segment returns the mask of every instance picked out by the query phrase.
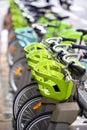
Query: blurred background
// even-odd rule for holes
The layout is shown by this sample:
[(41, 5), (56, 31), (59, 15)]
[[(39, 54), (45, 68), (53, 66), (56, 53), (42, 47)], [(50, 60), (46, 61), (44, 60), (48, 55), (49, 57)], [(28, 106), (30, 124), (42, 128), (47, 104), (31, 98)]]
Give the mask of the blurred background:
[[(9, 0), (0, 0), (0, 130), (12, 130), (12, 104), (13, 96), (11, 92), (10, 93), (9, 82), (9, 69), (7, 61), (7, 54), (8, 38), (8, 30), (7, 30), (3, 28), (3, 23), (4, 19), (9, 7)], [(69, 15), (71, 17), (67, 20), (64, 20), (70, 22), (76, 28), (87, 28), (87, 13), (86, 15), (87, 9), (87, 1), (85, 0), (73, 0), (73, 3), (69, 10), (67, 10), (65, 6), (62, 7), (59, 2), (58, 0), (50, 0), (51, 3), (55, 4), (55, 8), (52, 9), (55, 10), (55, 11), (65, 15)], [(40, 0), (40, 2), (42, 1), (44, 0)]]

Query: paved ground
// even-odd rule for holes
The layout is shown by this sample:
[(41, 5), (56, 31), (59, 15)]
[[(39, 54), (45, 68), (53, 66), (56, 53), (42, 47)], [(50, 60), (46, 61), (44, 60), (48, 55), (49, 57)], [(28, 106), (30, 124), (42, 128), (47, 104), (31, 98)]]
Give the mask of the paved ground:
[(2, 27), (3, 23), (3, 20), (8, 8), (8, 0), (0, 0), (0, 130), (12, 130), (11, 123), (12, 125), (12, 102), (9, 100), (8, 95), (9, 89), (8, 78), (9, 70), (6, 57), (7, 45), (7, 40), (5, 36), (6, 35), (6, 31), (5, 30), (2, 34), (2, 30), (1, 32), (3, 25)]
[[(9, 94), (9, 70), (6, 57), (7, 44), (7, 40), (3, 38), (2, 42), (0, 42), (0, 130), (12, 130), (11, 124), (12, 116), (12, 102), (10, 101)], [(56, 5), (57, 9), (57, 11), (64, 15), (66, 14), (67, 15), (71, 16), (71, 17), (68, 21), (72, 23), (73, 23), (76, 28), (87, 28), (87, 14), (86, 16), (87, 8), (87, 1), (85, 0), (74, 0), (74, 6), (72, 6), (71, 11), (72, 12), (65, 11), (58, 5)], [(8, 0), (0, 0), (0, 32), (1, 32), (3, 20), (4, 16), (7, 11), (8, 5)], [(55, 5), (57, 2), (57, 0), (55, 0)], [(4, 31), (4, 36), (6, 33), (6, 31)], [(51, 1), (54, 3), (54, 0)], [(0, 35), (1, 37), (1, 33)]]
[[(57, 5), (56, 2), (55, 2), (56, 8), (57, 6), (57, 11), (64, 15), (69, 15), (70, 17), (71, 18), (65, 21), (68, 21), (73, 24), (76, 28), (87, 28), (87, 13), (86, 15), (87, 11), (87, 1), (85, 0), (74, 0), (73, 6), (71, 7), (71, 11), (63, 11), (65, 10), (61, 8), (60, 5)], [(54, 4), (54, 1), (54, 0), (51, 1), (53, 1)], [(59, 0), (55, 0), (56, 1), (57, 1)]]

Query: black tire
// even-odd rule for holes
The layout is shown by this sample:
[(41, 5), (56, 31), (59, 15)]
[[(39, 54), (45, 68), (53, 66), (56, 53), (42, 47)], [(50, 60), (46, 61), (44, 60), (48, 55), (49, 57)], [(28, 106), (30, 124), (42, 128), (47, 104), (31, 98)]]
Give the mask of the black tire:
[(13, 29), (13, 27), (10, 31), (9, 29), (8, 36), (8, 48), (9, 46), (10, 45), (12, 41), (16, 39), (15, 37), (15, 33)]
[[(52, 110), (53, 112), (53, 110), (55, 106), (56, 105), (50, 104), (42, 104), (43, 98), (41, 95), (33, 97), (30, 99), (25, 103), (24, 104), (20, 109), (17, 116), (16, 122), (17, 124), (16, 123), (17, 129), (18, 130), (23, 130), (23, 129), (28, 123), (30, 121), (36, 116), (39, 115), (44, 112), (51, 111)], [(37, 104), (39, 104), (39, 107), (35, 109), (33, 108), (36, 107)]]
[[(28, 125), (23, 129), (26, 130), (47, 130), (49, 126), (50, 121), (52, 113), (53, 112), (48, 112), (44, 113), (38, 116), (28, 123)], [(35, 125), (36, 125), (36, 126), (35, 127)], [(53, 128), (53, 130), (54, 130), (54, 129)]]
[(37, 97), (32, 97), (34, 98), (30, 99), (25, 103), (24, 104), (20, 109), (17, 116), (16, 122), (17, 130), (23, 130), (23, 129), (29, 121), (33, 119), (35, 116), (40, 114), (43, 113), (43, 112), (45, 108), (43, 106), (45, 105), (41, 105), (41, 107), (37, 108), (39, 109), (33, 110), (33, 106), (42, 101), (42, 96), (35, 96)]
[[(9, 66), (12, 66), (13, 64), (14, 53), (15, 49), (15, 45), (17, 44), (17, 40), (15, 38), (9, 43), (7, 53), (7, 59)], [(13, 48), (13, 52), (12, 50)]]
[(68, 130), (69, 128), (69, 124), (67, 123), (62, 122), (64, 123), (61, 122), (57, 123), (56, 122), (52, 122), (50, 121), (52, 114), (52, 112), (47, 112), (38, 116), (30, 122), (28, 124), (24, 129), (25, 130)]
[[(21, 58), (17, 61), (16, 61), (10, 70), (9, 81), (11, 87), (13, 91), (13, 92), (17, 92), (18, 91), (24, 86), (30, 83), (32, 78), (32, 75), (30, 69), (27, 64), (26, 58), (24, 57)], [(18, 68), (21, 68), (19, 72), (17, 73), (16, 74), (16, 70), (20, 69)]]
[(16, 121), (16, 118), (19, 108), (30, 98), (36, 95), (40, 95), (39, 91), (37, 86), (39, 85), (35, 82), (30, 84), (29, 84), (22, 88), (16, 95), (13, 102), (13, 117)]
[(19, 59), (20, 59), (20, 58), (25, 56), (24, 49), (24, 48), (19, 45), (17, 39), (14, 38), (9, 44), (7, 53), (7, 57), (8, 63), (10, 67)]

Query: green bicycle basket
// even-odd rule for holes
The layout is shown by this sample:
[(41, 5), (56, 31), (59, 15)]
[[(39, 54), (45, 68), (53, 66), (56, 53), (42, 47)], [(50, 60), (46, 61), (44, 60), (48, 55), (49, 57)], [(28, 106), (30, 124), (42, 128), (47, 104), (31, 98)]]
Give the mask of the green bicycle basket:
[(38, 43), (34, 43), (30, 44), (26, 46), (25, 47), (24, 49), (26, 57), (27, 58), (30, 53), (31, 52), (37, 50), (43, 49), (46, 50), (46, 46), (42, 45), (44, 44)]
[(36, 76), (34, 71), (33, 70), (38, 62), (40, 62), (40, 60), (44, 59), (48, 59), (52, 60), (51, 53), (50, 55), (49, 51), (48, 51), (44, 48), (46, 47), (41, 44), (38, 44), (34, 43), (30, 45), (29, 45), (26, 47), (25, 48), (26, 56), (28, 65), (31, 69), (32, 71), (32, 75), (35, 77)]
[[(47, 60), (45, 59), (41, 61), (35, 66), (34, 70), (36, 75), (36, 77), (35, 77), (38, 82), (38, 86), (41, 94), (46, 97), (60, 101), (62, 101), (66, 100), (71, 96), (73, 85), (73, 83), (71, 79), (66, 80), (65, 76), (64, 75), (61, 71), (61, 69), (63, 66), (62, 64), (57, 62), (53, 60)], [(70, 72), (66, 71), (68, 75), (70, 74), (68, 73)], [(38, 76), (41, 77), (43, 78), (38, 78)]]

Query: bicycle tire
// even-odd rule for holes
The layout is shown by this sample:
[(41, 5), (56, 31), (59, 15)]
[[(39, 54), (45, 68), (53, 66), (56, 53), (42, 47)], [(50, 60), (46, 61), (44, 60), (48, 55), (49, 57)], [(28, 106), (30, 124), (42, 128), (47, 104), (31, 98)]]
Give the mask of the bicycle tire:
[(9, 29), (8, 36), (8, 48), (9, 46), (10, 45), (12, 41), (16, 39), (15, 37), (15, 33), (13, 29), (13, 27), (10, 31)]
[(69, 128), (69, 124), (64, 122), (54, 122), (50, 121), (52, 115), (52, 111), (48, 112), (46, 112), (38, 116), (28, 123), (28, 125), (23, 129), (26, 130), (68, 130)]
[[(47, 130), (47, 128), (49, 125), (52, 113), (52, 111), (48, 112), (46, 112), (36, 117), (28, 123), (28, 125), (23, 129), (25, 130)], [(38, 127), (36, 126), (35, 125), (38, 125)], [(31, 128), (34, 127), (33, 129)], [(37, 124), (37, 123), (38, 123), (39, 124)], [(39, 127), (40, 127), (40, 128), (39, 129)], [(43, 126), (43, 129), (42, 128)]]
[(9, 42), (7, 53), (7, 59), (9, 66), (12, 66), (13, 64), (13, 56), (14, 56), (11, 52), (11, 47), (14, 52), (15, 47), (14, 49), (14, 47), (17, 42), (18, 41), (14, 38), (11, 42)]
[(19, 58), (20, 60), (20, 58), (25, 56), (24, 49), (24, 48), (19, 45), (17, 39), (15, 38), (9, 43), (8, 48), (7, 55), (8, 63), (11, 67)]
[[(36, 115), (40, 115), (41, 113), (46, 112), (50, 110), (50, 111), (54, 111), (53, 110), (55, 106), (55, 104), (44, 104), (42, 103), (43, 99), (43, 98), (40, 94), (39, 96), (35, 96), (25, 102), (18, 112), (17, 116), (16, 121), (17, 130), (23, 130), (23, 129), (27, 124), (29, 121), (33, 119)], [(38, 107), (36, 106), (39, 105)], [(35, 108), (36, 107), (38, 108)]]
[(26, 101), (20, 109), (17, 115), (16, 122), (17, 130), (23, 130), (23, 129), (29, 121), (35, 117), (37, 115), (43, 112), (43, 108), (42, 107), (43, 105), (39, 108), (35, 110), (33, 110), (33, 106), (38, 103), (42, 101), (42, 96), (37, 96), (35, 97), (34, 97)]
[[(27, 62), (25, 57), (23, 57), (21, 58), (15, 62), (11, 69), (10, 68), (9, 81), (10, 85), (13, 91), (13, 92), (17, 92), (19, 90), (24, 86), (30, 83), (32, 78), (31, 71), (30, 73), (30, 68), (28, 67)], [(19, 68), (21, 68), (18, 73), (15, 73), (17, 69), (18, 71)]]
[(37, 82), (32, 82), (34, 83), (31, 83), (22, 88), (16, 95), (13, 102), (13, 117), (16, 121), (16, 118), (19, 108), (23, 105), (26, 100), (34, 96), (36, 95), (34, 94), (39, 95), (40, 95), (40, 93), (37, 88)]

